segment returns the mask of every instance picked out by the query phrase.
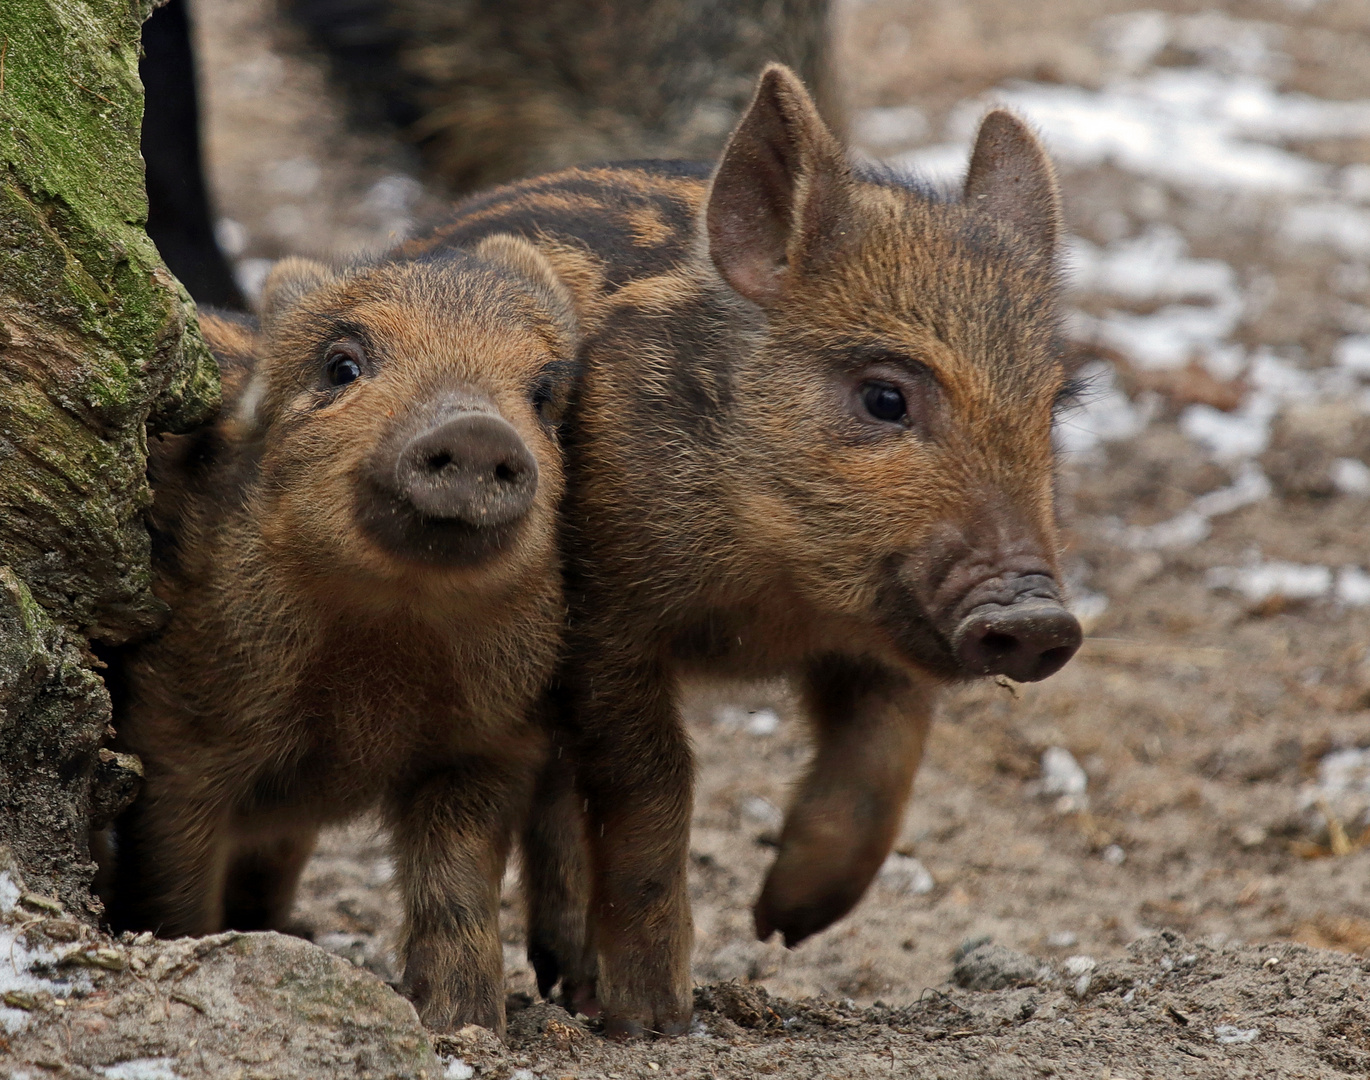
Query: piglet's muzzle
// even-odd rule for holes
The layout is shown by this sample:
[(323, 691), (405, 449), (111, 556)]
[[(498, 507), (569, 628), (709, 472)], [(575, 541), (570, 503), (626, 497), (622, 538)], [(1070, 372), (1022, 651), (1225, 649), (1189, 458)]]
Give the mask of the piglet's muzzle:
[(1054, 581), (1045, 576), (1033, 575), (1005, 581), (998, 579), (975, 590), (975, 595), (967, 598), (969, 608), (952, 637), (952, 647), (962, 667), (970, 674), (1003, 675), (1021, 683), (1042, 680), (1060, 670), (1079, 648), (1083, 637), (1079, 623), (1060, 601)]

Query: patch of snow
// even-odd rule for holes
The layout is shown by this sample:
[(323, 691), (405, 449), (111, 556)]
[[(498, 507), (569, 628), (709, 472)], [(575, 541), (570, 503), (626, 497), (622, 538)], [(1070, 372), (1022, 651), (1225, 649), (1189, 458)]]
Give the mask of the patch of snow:
[(1333, 348), (1333, 360), (1341, 368), (1359, 377), (1370, 378), (1370, 333), (1344, 337)]
[(22, 892), (18, 883), (9, 871), (0, 871), (0, 914), (12, 912), (17, 905)]
[(1245, 373), (1252, 390), (1241, 408), (1232, 412), (1223, 412), (1205, 404), (1190, 405), (1182, 413), (1178, 421), (1182, 432), (1208, 449), (1216, 460), (1226, 462), (1245, 461), (1260, 454), (1268, 445), (1271, 424), (1283, 404), (1311, 400), (1345, 391), (1346, 387), (1336, 371), (1328, 373), (1320, 378), (1265, 350), (1259, 350), (1251, 358)]
[(1270, 482), (1258, 465), (1248, 461), (1241, 465), (1232, 485), (1209, 492), (1195, 499), (1188, 509), (1167, 520), (1148, 526), (1115, 526), (1114, 535), (1118, 543), (1133, 550), (1166, 550), (1192, 546), (1207, 538), (1211, 530), (1211, 519), (1265, 499), (1272, 493)]
[(400, 174), (392, 174), (383, 177), (375, 182), (366, 193), (362, 205), (370, 212), (382, 215), (405, 215), (422, 194), (422, 185), (412, 177)]
[(1347, 256), (1363, 258), (1370, 255), (1370, 211), (1359, 210), (1342, 201), (1327, 200), (1296, 206), (1290, 209), (1283, 225), (1282, 232), (1287, 239), (1303, 244), (1328, 246)]
[(1357, 566), (1345, 566), (1338, 570), (1334, 590), (1335, 597), (1339, 602), (1348, 606), (1357, 607), (1370, 605), (1370, 575)]
[(1308, 194), (1333, 190), (1336, 169), (1272, 144), (1299, 138), (1355, 138), (1370, 134), (1370, 101), (1327, 101), (1297, 93), (1279, 93), (1271, 79), (1262, 75), (1195, 67), (1158, 69), (1138, 76), (1113, 80), (1096, 91), (1076, 86), (1024, 83), (997, 91), (994, 96), (1025, 114), (1041, 131), (1050, 151), (1063, 162), (1087, 168), (1110, 164), (1138, 175), (1183, 187), (1264, 193)]
[(1062, 970), (1068, 976), (1074, 978), (1093, 971), (1097, 968), (1097, 961), (1089, 955), (1075, 955), (1065, 959), (1062, 963)]
[(1094, 627), (1109, 607), (1109, 598), (1102, 593), (1089, 590), (1076, 585), (1070, 591), (1068, 607), (1086, 633)]
[(1170, 550), (1194, 546), (1207, 538), (1211, 531), (1211, 525), (1208, 517), (1192, 510), (1186, 510), (1171, 518), (1148, 526), (1118, 526), (1114, 534), (1122, 546), (1135, 550)]
[(853, 141), (872, 150), (891, 149), (915, 144), (928, 136), (930, 128), (926, 113), (914, 104), (894, 107), (870, 108), (857, 112), (852, 124)]
[[(76, 969), (58, 967), (60, 953), (41, 945), (31, 947), (15, 925), (0, 925), (0, 997), (8, 993), (33, 994), (47, 993), (55, 997), (67, 997), (76, 992), (89, 992), (94, 988), (89, 973)], [(0, 1004), (0, 1029), (9, 1036), (24, 1029), (29, 1023), (29, 1012)], [(0, 896), (14, 896), (6, 911), (12, 913), (18, 898), (16, 883), (8, 873), (0, 873)]]
[(238, 260), (233, 269), (235, 280), (246, 298), (255, 305), (260, 299), (264, 284), (274, 264), (273, 260), (262, 258), (250, 258)]
[(784, 817), (783, 812), (768, 800), (760, 796), (749, 796), (741, 802), (740, 811), (741, 815), (745, 821), (771, 829), (778, 829), (783, 825)]
[(1136, 73), (1146, 68), (1169, 42), (1171, 31), (1171, 19), (1164, 13), (1152, 9), (1123, 14), (1103, 21), (1105, 46), (1112, 55), (1115, 67), (1126, 73)]
[(1135, 237), (1118, 239), (1101, 248), (1077, 237), (1068, 241), (1066, 261), (1078, 289), (1114, 296), (1129, 302), (1167, 302), (1149, 314), (1111, 310), (1098, 317), (1077, 315), (1080, 330), (1127, 355), (1138, 366), (1150, 369), (1180, 368), (1197, 357), (1228, 368), (1234, 366), (1227, 354), (1240, 349), (1226, 342), (1242, 318), (1246, 305), (1234, 269), (1222, 260), (1189, 258), (1185, 238), (1171, 226), (1157, 225)]
[(1350, 793), (1370, 793), (1370, 748), (1345, 748), (1330, 752), (1322, 757), (1318, 764), (1317, 787), (1322, 795), (1333, 798)]
[(772, 709), (764, 708), (753, 711), (744, 726), (747, 733), (756, 736), (767, 736), (773, 734), (778, 730), (780, 723), (779, 715)]
[(1239, 469), (1232, 485), (1209, 492), (1196, 498), (1191, 505), (1193, 511), (1207, 518), (1225, 515), (1245, 506), (1260, 502), (1271, 494), (1272, 489), (1268, 479), (1258, 465), (1247, 462)]
[(1155, 400), (1135, 405), (1120, 388), (1112, 365), (1096, 363), (1083, 367), (1079, 374), (1087, 386), (1078, 406), (1065, 412), (1058, 421), (1053, 435), (1059, 451), (1070, 454), (1086, 454), (1104, 443), (1129, 439), (1141, 433), (1156, 413), (1159, 404)]
[(1077, 998), (1083, 998), (1088, 991), (1092, 982), (1093, 974), (1097, 967), (1097, 963), (1092, 957), (1085, 955), (1077, 955), (1066, 958), (1062, 964), (1062, 969), (1066, 976), (1075, 980), (1072, 988)]
[(1301, 787), (1298, 794), (1298, 807), (1305, 816), (1307, 828), (1315, 834), (1321, 832), (1327, 825), (1326, 815), (1330, 812), (1346, 826), (1370, 824), (1370, 748), (1346, 747), (1329, 752), (1319, 760), (1315, 779)]
[(1228, 589), (1239, 593), (1250, 602), (1257, 603), (1276, 597), (1294, 601), (1318, 599), (1329, 594), (1333, 584), (1333, 573), (1328, 566), (1300, 564), (1276, 560), (1265, 562), (1257, 562), (1241, 567), (1214, 567), (1205, 574), (1205, 582), (1211, 589)]
[(1213, 1032), (1215, 1040), (1220, 1044), (1231, 1045), (1249, 1044), (1256, 1041), (1260, 1033), (1259, 1028), (1241, 1029), (1233, 1025), (1223, 1024), (1214, 1026)]
[(1340, 492), (1347, 495), (1360, 496), (1370, 494), (1370, 467), (1358, 459), (1350, 458), (1337, 458), (1331, 463), (1330, 472), (1332, 482)]
[(1088, 780), (1087, 775), (1069, 750), (1062, 747), (1049, 747), (1043, 752), (1041, 760), (1041, 776), (1036, 789), (1044, 796), (1057, 796), (1057, 809), (1063, 813), (1083, 808)]
[(1224, 462), (1240, 461), (1257, 456), (1267, 447), (1270, 436), (1270, 425), (1276, 411), (1274, 403), (1267, 397), (1252, 396), (1241, 410), (1233, 412), (1224, 412), (1205, 404), (1193, 404), (1186, 407), (1179, 417), (1179, 428), (1183, 434), (1206, 448), (1216, 460)]
[(264, 168), (264, 179), (266, 189), (271, 192), (288, 196), (301, 197), (311, 194), (317, 187), (323, 175), (321, 167), (312, 159), (301, 156), (272, 163)]
[(715, 726), (725, 731), (742, 731), (755, 736), (768, 736), (774, 734), (780, 726), (780, 717), (774, 710), (767, 708), (751, 710), (736, 705), (724, 705), (715, 710), (713, 718)]
[(961, 183), (966, 173), (969, 160), (968, 144), (963, 142), (930, 145), (888, 158), (889, 165), (899, 170), (908, 172), (936, 186), (953, 186)]
[(443, 1076), (444, 1080), (470, 1080), (475, 1074), (474, 1068), (459, 1057), (454, 1057), (447, 1060)]
[(176, 1069), (176, 1061), (172, 1058), (138, 1058), (106, 1066), (96, 1066), (95, 1071), (109, 1080), (181, 1080), (181, 1075)]
[(1222, 260), (1189, 258), (1186, 240), (1170, 225), (1153, 225), (1137, 237), (1117, 240), (1101, 248), (1077, 237), (1069, 238), (1065, 261), (1072, 268), (1075, 287), (1107, 293), (1134, 300), (1171, 299), (1204, 299), (1214, 303), (1228, 303), (1240, 299), (1235, 270)]
[(919, 859), (894, 852), (889, 855), (878, 872), (877, 879), (881, 885), (894, 892), (907, 895), (926, 895), (935, 888), (935, 880)]
[(218, 219), (214, 226), (214, 231), (217, 244), (228, 258), (238, 258), (246, 248), (249, 240), (249, 233), (246, 227), (238, 221), (226, 217)]

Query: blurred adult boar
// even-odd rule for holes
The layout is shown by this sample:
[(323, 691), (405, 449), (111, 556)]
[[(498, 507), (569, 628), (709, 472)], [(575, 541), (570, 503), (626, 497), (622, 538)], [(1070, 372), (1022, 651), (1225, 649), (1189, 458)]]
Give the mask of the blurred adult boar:
[(827, 0), (395, 0), (286, 0), (285, 7), (329, 58), (335, 78), (348, 89), (364, 121), (389, 123), (418, 146), (428, 170), (458, 193), (583, 162), (630, 158), (715, 158), (750, 97), (754, 75), (768, 61), (786, 62), (818, 89), (825, 108), (838, 115), (827, 64), (829, 33)]
[(126, 660), (127, 700), (118, 724), (119, 747), (141, 755), (147, 777), (142, 795), (118, 820), (109, 912), (115, 929), (151, 929), (168, 936), (285, 927), (297, 881), (320, 828), (378, 805), (391, 834), (404, 915), (404, 983), (428, 1026), (446, 1028), (474, 1022), (502, 1031), (505, 1017), (498, 891), (513, 831), (521, 821), (547, 742), (537, 703), (558, 655), (563, 614), (556, 542), (556, 507), (564, 485), (555, 425), (565, 399), (575, 335), (568, 295), (536, 248), (513, 237), (493, 237), (472, 253), (448, 250), (428, 260), (333, 269), (299, 259), (280, 263), (265, 285), (262, 330), (210, 315), (202, 323), (225, 373), (226, 403), (218, 423), (196, 434), (159, 441), (152, 453), (155, 588), (173, 612), (167, 628)]
[[(593, 160), (660, 157), (714, 159), (749, 98), (754, 74), (768, 60), (786, 61), (820, 89), (830, 121), (842, 112), (828, 74), (828, 0), (393, 0), (283, 0), (282, 7), (327, 58), (336, 83), (348, 94), (356, 121), (371, 130), (388, 129), (416, 146), (429, 178), (462, 195), (486, 185)], [(209, 189), (203, 175), (191, 24), (185, 0), (168, 0), (146, 23), (141, 74), (148, 92), (141, 143), (147, 164), (149, 231), (168, 265), (200, 303), (242, 308), (244, 301), (215, 239)]]
[(962, 193), (942, 196), (892, 172), (852, 164), (793, 72), (768, 69), (716, 169), (664, 162), (576, 169), (510, 186), (460, 205), (451, 221), (407, 248), (415, 256), (499, 230), (533, 238), (574, 281), (587, 320), (582, 382), (567, 425), (568, 489), (564, 507), (570, 632), (561, 681), (566, 727), (574, 733), (591, 850), (588, 953), (552, 919), (530, 943), (544, 992), (561, 976), (582, 1001), (593, 978), (612, 1034), (683, 1031), (689, 1021), (691, 924), (685, 878), (693, 764), (675, 699), (681, 672), (796, 679), (815, 731), (816, 753), (790, 807), (778, 854), (755, 908), (757, 932), (796, 944), (855, 905), (892, 847), (941, 684), (994, 673), (1029, 682), (1053, 674), (1076, 652), (1082, 633), (1063, 604), (1054, 503), (1053, 411), (1070, 395), (1058, 306), (1058, 193), (1052, 169), (1036, 139), (1011, 113), (993, 110), (982, 123)]

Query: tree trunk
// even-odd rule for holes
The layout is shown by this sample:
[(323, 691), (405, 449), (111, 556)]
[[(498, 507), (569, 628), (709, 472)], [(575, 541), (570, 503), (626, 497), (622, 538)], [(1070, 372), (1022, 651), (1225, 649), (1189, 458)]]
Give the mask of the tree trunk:
[(135, 787), (120, 760), (101, 748), (110, 722), (110, 703), (89, 642), (117, 645), (156, 629), (163, 612), (150, 591), (149, 539), (141, 516), (151, 497), (145, 478), (147, 432), (184, 430), (209, 418), (218, 402), (217, 372), (196, 327), (190, 298), (165, 268), (143, 229), (147, 211), (139, 143), (143, 96), (137, 68), (141, 24), (153, 7), (151, 0), (5, 0), (0, 5), (0, 844), (13, 848), (29, 888), (59, 897), (73, 913), (92, 921), (100, 910), (91, 893), (90, 830), (109, 818)]

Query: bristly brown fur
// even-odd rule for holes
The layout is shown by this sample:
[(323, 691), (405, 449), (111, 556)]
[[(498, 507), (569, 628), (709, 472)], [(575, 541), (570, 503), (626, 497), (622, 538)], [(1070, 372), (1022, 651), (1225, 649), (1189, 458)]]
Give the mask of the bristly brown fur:
[[(1055, 245), (1059, 213), (1052, 169), (1033, 136), (1007, 112), (987, 117), (962, 198), (938, 198), (891, 177), (853, 168), (793, 74), (771, 67), (713, 175), (671, 163), (578, 169), (507, 187), (460, 205), (449, 222), (404, 249), (414, 258), (500, 230), (530, 238), (574, 281), (585, 332), (582, 380), (568, 426), (564, 543), (570, 616), (561, 706), (577, 750), (578, 783), (588, 809), (591, 890), (586, 953), (578, 958), (551, 916), (536, 960), (542, 985), (593, 979), (612, 1034), (682, 1031), (688, 1022), (691, 929), (685, 877), (693, 763), (675, 702), (679, 672), (794, 677), (803, 689), (818, 748), (789, 813), (778, 857), (755, 909), (759, 934), (780, 930), (791, 945), (851, 910), (890, 850), (920, 757), (938, 684), (972, 674), (959, 643), (974, 612), (1028, 598), (1079, 634), (1061, 605), (1054, 509), (1053, 406), (1064, 381)], [(893, 419), (873, 413), (872, 393), (906, 410)]]
[[(225, 372), (225, 404), (218, 422), (197, 434), (160, 441), (152, 455), (156, 588), (173, 613), (168, 627), (130, 659), (128, 713), (119, 719), (119, 745), (142, 756), (147, 776), (143, 797), (117, 822), (117, 858), (110, 910), (114, 925), (174, 935), (282, 927), (318, 828), (379, 805), (391, 833), (405, 914), (404, 981), (426, 1023), (440, 1029), (472, 1022), (504, 1030), (498, 888), (509, 846), (547, 748), (538, 702), (559, 653), (563, 615), (555, 528), (563, 477), (553, 416), (540, 415), (533, 393), (552, 374), (563, 383), (576, 346), (568, 297), (545, 258), (524, 241), (496, 236), (475, 251), (337, 270), (296, 259), (279, 265), (267, 283), (262, 329), (206, 315), (202, 326)], [(359, 478), (397, 423), (458, 395), (511, 425), (538, 463), (537, 493), (512, 542), (476, 565), (439, 565), (387, 549), (358, 526)], [(321, 380), (328, 351), (341, 336), (366, 341), (368, 367), (357, 381), (330, 392)]]

